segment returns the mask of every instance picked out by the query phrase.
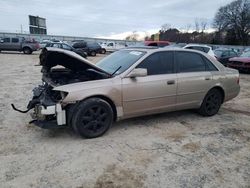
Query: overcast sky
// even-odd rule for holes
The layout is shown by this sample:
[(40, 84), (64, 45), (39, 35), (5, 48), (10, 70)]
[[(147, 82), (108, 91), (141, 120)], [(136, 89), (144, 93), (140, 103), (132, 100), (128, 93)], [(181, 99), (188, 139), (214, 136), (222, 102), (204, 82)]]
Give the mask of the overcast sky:
[(195, 18), (205, 18), (211, 23), (215, 13), (219, 7), (233, 1), (231, 0), (209, 0), (205, 1), (199, 0), (125, 0), (121, 1), (115, 0), (89, 0), (91, 1), (76, 0), (0, 0), (0, 31), (6, 31), (13, 32), (20, 31), (21, 25), (22, 25), (24, 31), (28, 31), (28, 15), (33, 15), (46, 18), (48, 34), (92, 37), (113, 37), (120, 38), (132, 31), (139, 31), (142, 33), (151, 33), (156, 31), (165, 23), (172, 24), (170, 25), (181, 29), (186, 28), (188, 24), (194, 25)]

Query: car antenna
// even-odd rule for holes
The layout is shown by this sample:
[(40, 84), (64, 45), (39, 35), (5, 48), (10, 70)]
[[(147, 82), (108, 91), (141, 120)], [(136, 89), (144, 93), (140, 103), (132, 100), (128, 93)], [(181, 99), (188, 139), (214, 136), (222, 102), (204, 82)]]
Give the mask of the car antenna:
[(122, 66), (120, 66), (110, 75), (112, 76), (118, 71), (119, 71)]

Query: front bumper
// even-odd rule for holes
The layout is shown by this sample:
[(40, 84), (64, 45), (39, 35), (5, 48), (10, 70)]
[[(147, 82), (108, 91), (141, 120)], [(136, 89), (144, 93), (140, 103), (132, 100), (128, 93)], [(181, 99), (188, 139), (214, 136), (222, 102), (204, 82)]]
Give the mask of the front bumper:
[(66, 126), (66, 111), (62, 108), (61, 104), (51, 105), (53, 106), (48, 106), (44, 107), (43, 105), (37, 104), (34, 108), (34, 110), (31, 116), (33, 120), (32, 122), (42, 128), (53, 128), (62, 127)]

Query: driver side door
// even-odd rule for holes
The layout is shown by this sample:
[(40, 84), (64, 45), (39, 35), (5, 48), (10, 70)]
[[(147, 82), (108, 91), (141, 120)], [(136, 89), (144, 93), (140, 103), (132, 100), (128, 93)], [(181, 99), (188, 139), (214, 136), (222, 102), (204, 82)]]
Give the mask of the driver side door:
[(124, 117), (131, 117), (148, 114), (164, 112), (169, 110), (170, 111), (174, 109), (176, 104), (177, 81), (177, 77), (175, 71), (174, 56), (174, 52), (156, 52), (148, 57), (139, 64), (136, 68), (142, 68), (147, 69), (148, 75), (143, 77), (127, 78), (123, 78), (122, 82), (123, 104)]

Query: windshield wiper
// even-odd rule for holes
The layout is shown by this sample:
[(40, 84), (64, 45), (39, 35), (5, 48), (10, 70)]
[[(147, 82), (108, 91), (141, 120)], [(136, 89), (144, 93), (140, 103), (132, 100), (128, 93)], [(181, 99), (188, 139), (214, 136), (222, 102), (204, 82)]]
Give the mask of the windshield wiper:
[(117, 70), (118, 72), (122, 67), (123, 66), (119, 66), (111, 75), (112, 77), (116, 72), (117, 74)]

